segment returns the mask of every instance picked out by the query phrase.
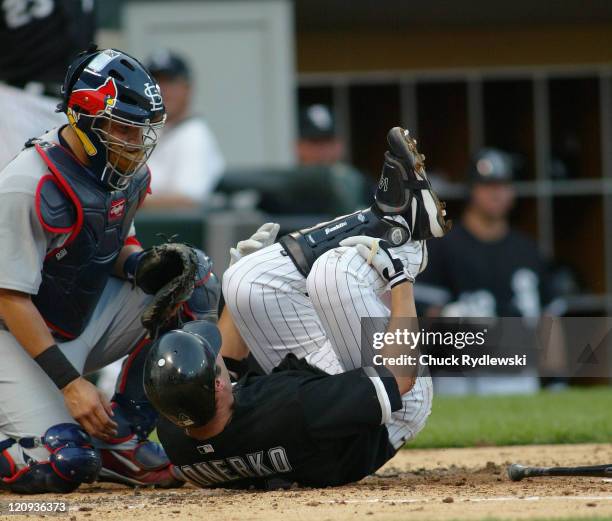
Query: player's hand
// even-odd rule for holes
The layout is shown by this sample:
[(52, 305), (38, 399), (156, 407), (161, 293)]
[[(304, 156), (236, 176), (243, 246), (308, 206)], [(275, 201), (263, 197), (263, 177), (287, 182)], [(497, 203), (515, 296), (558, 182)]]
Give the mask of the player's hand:
[(253, 253), (273, 244), (275, 242), (280, 226), (278, 223), (265, 223), (248, 239), (237, 243), (236, 248), (230, 248), (230, 266), (235, 263), (243, 257)]
[(380, 239), (367, 236), (353, 236), (345, 239), (340, 242), (340, 246), (350, 247), (354, 247), (361, 256), (366, 260), (368, 264), (373, 266), (382, 278), (390, 283), (391, 288), (405, 282), (414, 282), (414, 278), (410, 279), (406, 273), (401, 260), (392, 253), (387, 242)]
[(399, 258), (409, 279), (415, 279), (426, 268), (428, 261), (428, 253), (426, 241), (417, 241), (411, 240), (400, 246), (390, 248), (391, 254), (395, 257)]
[(81, 425), (91, 436), (102, 439), (117, 436), (117, 423), (112, 420), (113, 412), (109, 402), (102, 392), (91, 383), (83, 378), (78, 378), (62, 389), (66, 406), (74, 419), (78, 421)]

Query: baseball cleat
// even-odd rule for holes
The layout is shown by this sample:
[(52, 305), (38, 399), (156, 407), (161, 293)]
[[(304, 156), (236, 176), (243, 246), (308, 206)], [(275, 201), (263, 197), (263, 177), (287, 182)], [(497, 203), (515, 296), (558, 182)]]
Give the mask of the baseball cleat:
[(102, 465), (99, 475), (98, 480), (123, 484), (130, 486), (153, 486), (163, 488), (179, 488), (185, 483), (176, 477), (173, 471), (173, 467), (160, 444), (150, 441), (140, 442), (134, 449), (125, 450), (101, 449)]
[(375, 199), (377, 207), (386, 215), (402, 215), (409, 225), (413, 240), (423, 240), (435, 237), (442, 237), (450, 230), (451, 222), (446, 220), (445, 205), (436, 195), (427, 176), (424, 166), (425, 156), (418, 151), (416, 140), (410, 136), (408, 131), (400, 127), (394, 127), (389, 132), (387, 138), (389, 149), (386, 153), (381, 176), (376, 192)]

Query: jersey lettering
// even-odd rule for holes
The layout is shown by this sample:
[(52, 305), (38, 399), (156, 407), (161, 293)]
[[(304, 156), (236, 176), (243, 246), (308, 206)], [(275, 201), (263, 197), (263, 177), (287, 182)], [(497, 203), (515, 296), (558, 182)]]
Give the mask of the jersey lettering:
[(4, 13), (6, 26), (10, 29), (16, 29), (29, 23), (33, 20), (45, 18), (53, 12), (54, 4), (54, 0), (3, 0), (2, 6)]
[(292, 469), (287, 456), (285, 449), (282, 447), (275, 447), (268, 451), (269, 458), (276, 471), (280, 473), (286, 473), (291, 471)]
[(242, 477), (247, 478), (256, 477), (255, 473), (251, 471), (247, 464), (241, 457), (236, 456), (234, 457), (228, 457), (227, 460), (228, 464)]
[(224, 460), (215, 460), (211, 461), (210, 460), (210, 464), (219, 474), (223, 475), (224, 481), (233, 481), (241, 478), (241, 476), (233, 473), (228, 467), (228, 463)]
[(207, 479), (199, 473), (193, 468), (189, 465), (183, 465), (180, 469), (183, 475), (187, 476), (188, 480), (199, 486), (204, 487), (209, 486), (213, 483)]
[(287, 473), (293, 470), (284, 447), (280, 446), (268, 450), (269, 465), (264, 463), (264, 451), (259, 451), (245, 455), (247, 459), (237, 456), (180, 466), (179, 470), (186, 476), (188, 480), (200, 486), (206, 486), (248, 478), (266, 477), (278, 473)]
[(272, 470), (264, 465), (262, 459), (263, 461), (263, 451), (259, 451), (251, 454), (247, 454), (247, 459), (253, 468), (256, 473), (260, 476), (265, 476), (273, 474)]
[(211, 468), (210, 467), (208, 462), (200, 462), (194, 464), (193, 467), (210, 482), (221, 482), (225, 481), (224, 477)]

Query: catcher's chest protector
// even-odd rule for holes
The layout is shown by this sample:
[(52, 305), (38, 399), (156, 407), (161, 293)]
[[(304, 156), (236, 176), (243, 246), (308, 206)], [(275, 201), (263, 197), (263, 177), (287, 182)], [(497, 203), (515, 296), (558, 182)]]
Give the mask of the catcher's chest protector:
[(114, 263), (127, 237), (134, 215), (148, 188), (150, 175), (146, 168), (137, 173), (126, 190), (109, 192), (64, 148), (54, 144), (40, 142), (35, 144), (36, 149), (49, 168), (49, 173), (42, 177), (36, 190), (36, 209), (41, 224), (49, 232), (60, 235), (69, 235), (63, 245), (47, 253), (43, 266), (42, 281), (38, 294), (33, 297), (33, 301), (50, 327), (59, 334), (68, 339), (76, 337), (83, 331), (103, 291)]
[(279, 241), (297, 268), (303, 276), (307, 277), (316, 259), (329, 250), (338, 247), (340, 242), (345, 238), (358, 235), (363, 235), (385, 239), (393, 248), (402, 245), (410, 238), (409, 229), (393, 221), (384, 219), (376, 207), (368, 208), (313, 227), (296, 231), (281, 237)]

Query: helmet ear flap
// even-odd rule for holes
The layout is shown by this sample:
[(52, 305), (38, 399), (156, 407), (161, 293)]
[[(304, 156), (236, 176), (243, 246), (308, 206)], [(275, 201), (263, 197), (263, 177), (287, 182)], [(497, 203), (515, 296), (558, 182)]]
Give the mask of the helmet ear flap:
[(77, 135), (83, 146), (86, 153), (90, 158), (97, 154), (97, 149), (85, 130), (81, 125), (84, 125), (86, 120), (76, 113), (71, 108), (67, 108), (66, 112), (69, 123)]

